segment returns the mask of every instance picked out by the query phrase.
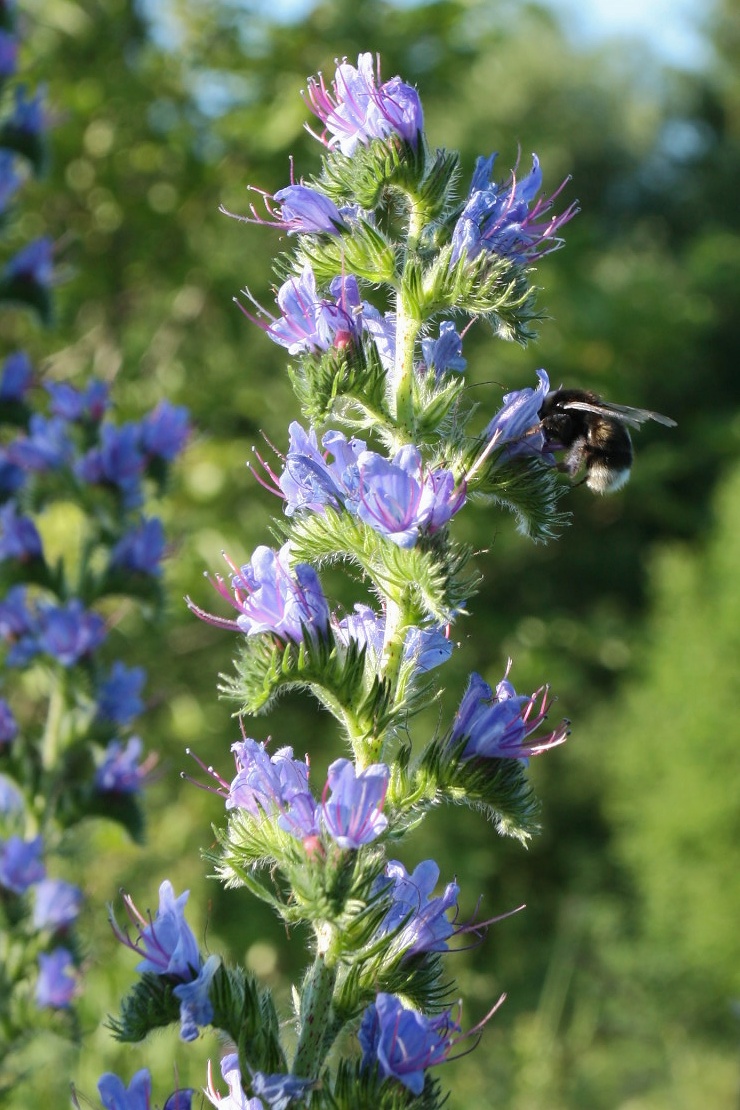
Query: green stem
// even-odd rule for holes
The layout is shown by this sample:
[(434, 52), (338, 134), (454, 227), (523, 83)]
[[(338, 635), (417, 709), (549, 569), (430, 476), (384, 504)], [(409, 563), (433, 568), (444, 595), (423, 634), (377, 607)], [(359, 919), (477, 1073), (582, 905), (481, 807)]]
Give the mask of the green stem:
[(395, 363), (392, 382), (393, 386), (393, 395), (391, 399), (391, 409), (398, 426), (399, 444), (413, 442), (416, 424), (413, 403), (413, 386), (415, 342), (422, 324), (410, 314), (399, 295), (397, 306), (396, 349)]
[(394, 699), (398, 689), (399, 675), (403, 657), (403, 651), (405, 636), (409, 623), (407, 610), (402, 604), (388, 597), (386, 601), (386, 613), (385, 632), (382, 663), (382, 676), (391, 684)]
[(291, 1074), (302, 1077), (317, 1078), (322, 1068), (327, 1054), (340, 1028), (332, 1003), (337, 974), (336, 967), (328, 965), (324, 954), (320, 950), (304, 981), (301, 994), (301, 1028)]
[(51, 688), (44, 731), (41, 742), (41, 760), (44, 771), (49, 772), (54, 770), (58, 761), (61, 726), (65, 705), (63, 683), (58, 673), (51, 676)]

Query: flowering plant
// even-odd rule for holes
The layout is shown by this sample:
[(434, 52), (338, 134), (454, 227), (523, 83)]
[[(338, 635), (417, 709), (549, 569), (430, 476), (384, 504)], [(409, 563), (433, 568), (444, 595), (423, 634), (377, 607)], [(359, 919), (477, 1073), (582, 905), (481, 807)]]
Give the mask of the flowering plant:
[[(161, 600), (160, 565), (166, 544), (161, 520), (145, 514), (153, 495), (163, 490), (170, 464), (188, 437), (186, 410), (164, 402), (140, 421), (118, 425), (111, 417), (107, 385), (94, 380), (81, 390), (62, 382), (42, 382), (25, 350), (13, 350), (0, 363), (0, 847), (0, 1056), (5, 1066), (0, 1086), (3, 1091), (29, 1068), (22, 1055), (32, 1035), (79, 1037), (73, 1002), (81, 986), (82, 945), (75, 931), (84, 893), (63, 874), (74, 827), (92, 816), (117, 821), (135, 838), (140, 838), (144, 819), (138, 796), (155, 757), (143, 757), (143, 740), (133, 733), (133, 723), (144, 710), (145, 671), (109, 655), (111, 619), (126, 598), (155, 611)], [(41, 91), (32, 96), (18, 85), (0, 124), (0, 213), (7, 228), (13, 199), (26, 178), (41, 168), (45, 157), (46, 112)], [(0, 301), (7, 312), (30, 313), (45, 323), (50, 323), (54, 272), (53, 243), (45, 236), (13, 249), (0, 272)], [(14, 5), (0, 5), (0, 84), (14, 79), (18, 55)]]
[[(506, 671), (494, 689), (478, 673), (471, 676), (452, 721), (427, 742), (409, 743), (414, 713), (436, 696), (429, 672), (444, 665), (454, 648), (449, 632), (476, 588), (468, 550), (453, 538), (455, 517), (476, 499), (513, 512), (520, 530), (538, 542), (554, 536), (564, 523), (553, 456), (538, 417), (550, 383), (541, 369), (537, 385), (509, 393), (480, 429), (465, 394), (462, 319), (486, 321), (501, 338), (527, 340), (536, 314), (530, 275), (535, 260), (560, 245), (559, 233), (576, 208), (553, 214), (554, 196), (541, 197), (541, 166), (499, 184), (492, 179), (494, 157), (479, 159), (465, 197), (458, 196), (459, 156), (428, 145), (418, 93), (397, 77), (383, 83), (370, 53), (340, 64), (332, 82), (310, 78), (305, 96), (325, 150), (320, 176), (290, 184), (238, 219), (286, 230), (293, 248), (278, 258), (277, 311), (269, 314), (246, 291), (242, 311), (295, 359), (288, 370), (303, 416), (290, 425), (286, 454), (276, 463), (261, 459), (257, 477), (283, 501), (279, 547), (259, 546), (242, 567), (227, 560), (229, 578), (215, 575), (211, 584), (237, 615), (223, 615), (191, 598), (192, 612), (235, 636), (237, 658), (221, 689), (237, 703), (243, 734), (233, 740), (234, 776), (202, 767), (225, 802), (226, 821), (208, 858), (226, 887), (244, 887), (271, 907), (286, 926), (306, 925), (311, 937), (311, 962), (295, 998), (292, 1027), (281, 1023), (270, 993), (251, 975), (202, 953), (184, 918), (186, 897), (162, 883), (158, 913), (141, 914), (127, 895), (126, 905), (137, 936), (113, 922), (117, 937), (140, 956), (140, 977), (111, 1026), (119, 1040), (135, 1043), (156, 1028), (177, 1021), (184, 1041), (209, 1024), (229, 1041), (220, 1069), (227, 1096), (210, 1073), (206, 1097), (221, 1109), (435, 1107), (443, 1100), (431, 1070), (481, 1027), (465, 1032), (441, 967), (451, 937), (471, 930), (482, 936), (490, 923), (457, 923), (458, 884), (451, 878), (439, 894), (436, 862), (424, 860), (410, 874), (394, 857), (396, 846), (435, 806), (456, 802), (484, 812), (500, 834), (526, 841), (536, 829), (536, 806), (527, 777), (528, 759), (565, 741), (568, 722), (548, 724), (549, 689), (518, 694)], [(307, 758), (247, 735), (243, 719), (264, 712), (291, 687), (310, 691), (339, 725), (345, 746), (315, 785)], [(368, 587), (351, 612), (337, 610), (319, 577), (329, 563), (347, 565)], [(102, 1077), (99, 1094), (108, 1109), (149, 1105), (149, 1076), (139, 1072), (127, 1090), (115, 1075)], [(170, 1098), (189, 1106), (193, 1091), (179, 1090)]]

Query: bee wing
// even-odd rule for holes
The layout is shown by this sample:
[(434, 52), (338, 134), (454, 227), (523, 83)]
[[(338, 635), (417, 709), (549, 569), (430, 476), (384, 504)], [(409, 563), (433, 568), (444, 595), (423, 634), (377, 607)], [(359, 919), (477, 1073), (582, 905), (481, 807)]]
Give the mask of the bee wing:
[(672, 427), (677, 425), (673, 419), (653, 411), (614, 404), (607, 402), (593, 403), (575, 400), (569, 400), (563, 408), (588, 412), (598, 415), (610, 417), (638, 429), (646, 420), (653, 420), (665, 426)]

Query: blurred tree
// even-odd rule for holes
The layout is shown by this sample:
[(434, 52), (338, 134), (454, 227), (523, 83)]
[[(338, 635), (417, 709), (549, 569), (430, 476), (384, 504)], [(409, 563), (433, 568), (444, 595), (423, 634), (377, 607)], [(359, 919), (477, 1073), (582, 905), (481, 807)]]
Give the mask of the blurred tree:
[[(642, 640), (654, 545), (702, 536), (710, 521), (713, 489), (738, 454), (738, 215), (734, 197), (738, 170), (737, 21), (728, 0), (716, 26), (718, 61), (710, 73), (668, 72), (645, 54), (573, 53), (552, 15), (525, 2), (308, 4), (291, 19), (256, 2), (135, 4), (128, 0), (28, 0), (28, 76), (46, 79), (57, 117), (54, 163), (22, 234), (52, 233), (67, 280), (59, 292), (56, 331), (29, 341), (51, 376), (79, 380), (93, 372), (111, 381), (121, 410), (137, 415), (162, 395), (189, 406), (200, 429), (171, 502), (169, 531), (182, 537), (169, 572), (168, 657), (152, 659), (144, 626), (129, 614), (120, 625), (158, 679), (151, 693), (159, 708), (150, 741), (164, 752), (163, 775), (154, 792), (150, 848), (143, 857), (106, 831), (80, 848), (100, 905), (124, 884), (145, 904), (167, 873), (178, 889), (189, 886), (214, 939), (287, 985), (300, 945), (275, 936), (270, 916), (245, 900), (245, 921), (223, 920), (197, 854), (221, 808), (217, 798), (176, 781), (186, 743), (224, 772), (237, 727), (215, 695), (218, 672), (230, 670), (230, 637), (192, 620), (178, 600), (186, 592), (209, 605), (201, 571), (218, 568), (222, 548), (239, 560), (269, 537), (269, 515), (280, 509), (243, 465), (263, 435), (283, 449), (294, 406), (280, 352), (233, 307), (232, 298), (245, 285), (269, 307), (274, 232), (233, 223), (217, 210), (248, 211), (248, 183), (273, 191), (286, 183), (292, 153), (298, 178), (317, 168), (316, 146), (302, 128), (309, 116), (298, 95), (309, 73), (332, 70), (334, 56), (379, 50), (385, 76), (399, 73), (420, 87), (432, 141), (462, 151), (466, 176), (478, 154), (498, 149), (501, 175), (535, 149), (542, 159), (549, 191), (572, 172), (565, 196), (580, 198), (582, 213), (567, 230), (568, 247), (539, 268), (545, 318), (538, 343), (523, 350), (474, 328), (466, 341), (470, 386), (480, 398), (482, 423), (506, 389), (532, 382), (535, 368), (545, 364), (554, 382), (592, 388), (615, 401), (665, 411), (680, 422), (676, 432), (647, 428), (638, 438), (634, 478), (623, 495), (601, 500), (578, 488), (568, 502), (575, 521), (559, 543), (534, 549), (511, 530), (492, 535), (484, 511), (473, 509), (461, 520), (460, 536), (477, 548), (486, 580), (465, 640), (444, 675), (451, 707), (473, 667), (497, 680), (510, 653), (522, 689), (549, 679), (576, 728), (571, 746), (541, 771), (545, 833), (526, 856), (517, 848), (493, 858), (478, 829), (462, 820), (454, 835), (434, 824), (420, 849), (456, 872), (471, 907), (483, 887), (487, 914), (527, 901), (530, 909), (493, 929), (482, 949), (460, 958), (471, 1019), (503, 984), (511, 998), (485, 1042), (495, 1048), (461, 1064), (455, 1106), (482, 1100), (513, 1106), (611, 1107), (664, 1081), (682, 1049), (657, 1035), (672, 1007), (672, 976), (638, 990), (619, 932), (638, 906), (629, 861), (652, 851), (641, 824), (614, 856), (609, 851), (613, 808), (604, 809), (604, 764), (584, 722), (588, 709), (618, 692)], [(289, 739), (321, 766), (336, 752), (321, 715), (292, 698), (250, 730)], [(90, 923), (91, 953), (107, 965), (90, 974), (87, 1026), (113, 1005), (132, 968), (112, 951), (101, 916)], [(104, 1032), (92, 1035), (78, 1082), (90, 1093), (103, 1067), (132, 1066)], [(178, 1057), (181, 1078), (199, 1086), (207, 1047), (197, 1057)], [(685, 699), (685, 678), (677, 680), (652, 694), (656, 705)], [(635, 1027), (649, 1051), (614, 1034)], [(657, 890), (649, 896), (652, 931), (660, 920)], [(610, 732), (615, 763), (625, 736)], [(714, 1029), (695, 1011), (692, 1030)], [(161, 1091), (173, 1076), (160, 1065)], [(147, 1064), (165, 1048), (145, 1049)]]

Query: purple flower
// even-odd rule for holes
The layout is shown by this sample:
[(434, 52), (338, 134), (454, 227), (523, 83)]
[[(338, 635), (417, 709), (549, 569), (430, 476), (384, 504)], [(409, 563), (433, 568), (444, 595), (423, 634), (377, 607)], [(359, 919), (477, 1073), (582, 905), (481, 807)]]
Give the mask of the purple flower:
[(0, 698), (0, 751), (4, 745), (12, 743), (18, 732), (18, 725), (13, 713), (8, 703), (4, 698)]
[(36, 929), (50, 929), (56, 932), (65, 929), (74, 922), (79, 913), (83, 898), (81, 890), (74, 885), (63, 880), (45, 878), (33, 886), (34, 898), (33, 923)]
[(288, 516), (301, 509), (319, 511), (326, 505), (339, 508), (355, 496), (358, 479), (357, 460), (366, 447), (365, 442), (353, 438), (349, 440), (340, 432), (331, 431), (326, 433), (321, 441), (326, 453), (319, 450), (314, 429), (306, 433), (300, 424), (294, 421), (290, 426), (290, 441), (283, 472), (278, 481), (279, 487), (285, 498), (285, 511)]
[(363, 330), (372, 338), (382, 366), (387, 373), (392, 373), (395, 367), (396, 349), (396, 334), (397, 328), (396, 317), (394, 313), (382, 313), (367, 302), (363, 302), (362, 315)]
[(20, 791), (12, 780), (4, 775), (0, 775), (0, 815), (5, 815), (18, 814), (22, 813), (25, 807), (24, 798)]
[(91, 484), (107, 484), (121, 491), (125, 507), (133, 507), (139, 504), (141, 499), (140, 483), (145, 467), (145, 460), (140, 447), (140, 428), (137, 424), (130, 423), (117, 427), (111, 424), (102, 424), (100, 431), (100, 446), (89, 451), (76, 465), (75, 470), (80, 479)]
[(474, 461), (466, 475), (468, 481), (493, 453), (504, 447), (502, 458), (509, 459), (523, 455), (540, 456), (544, 461), (552, 463), (554, 459), (549, 451), (539, 417), (540, 410), (549, 391), (549, 378), (545, 370), (538, 370), (539, 385), (534, 389), (528, 387), (504, 395), (502, 408), (496, 413), (484, 430), (482, 437), (485, 443), (482, 451)]
[(423, 128), (423, 114), (418, 92), (395, 77), (381, 85), (379, 75), (374, 72), (372, 54), (366, 53), (359, 55), (356, 68), (344, 60), (337, 68), (331, 90), (326, 87), (322, 73), (309, 79), (307, 97), (309, 107), (325, 126), (325, 132), (321, 139), (328, 147), (338, 146), (344, 155), (351, 156), (359, 144), (367, 145), (375, 138), (381, 139), (396, 134), (416, 148), (419, 133)]
[(162, 1110), (192, 1110), (192, 1101), (197, 1092), (192, 1088), (177, 1088), (165, 1101)]
[(361, 303), (356, 279), (351, 274), (335, 280), (330, 287), (334, 299), (320, 298), (317, 292), (315, 275), (307, 262), (299, 276), (290, 278), (278, 290), (277, 299), (282, 315), (263, 329), (273, 341), (287, 348), (290, 354), (295, 355), (310, 351), (319, 352), (333, 347), (341, 348), (358, 343), (362, 329), (362, 318), (354, 311)]
[[(384, 643), (385, 627), (385, 615), (377, 613), (370, 607), (361, 603), (356, 603), (353, 612), (342, 618), (335, 626), (337, 638), (348, 647), (351, 640), (367, 649), (376, 660), (380, 659)], [(453, 645), (441, 628), (423, 628), (413, 627), (408, 629), (405, 637), (403, 658), (405, 662), (413, 661), (417, 672), (423, 673), (440, 665), (448, 659), (451, 654)]]
[(8, 446), (7, 458), (18, 467), (34, 472), (43, 472), (60, 469), (71, 460), (74, 448), (69, 435), (67, 422), (59, 417), (46, 417), (41, 414), (36, 413), (31, 416), (28, 435), (19, 437)]
[(568, 722), (564, 721), (553, 731), (529, 743), (525, 742), (547, 718), (549, 687), (543, 686), (529, 697), (517, 695), (508, 678), (510, 660), (506, 673), (494, 692), (478, 673), (473, 672), (452, 725), (450, 741), (453, 745), (466, 740), (461, 759), (466, 760), (477, 758), (503, 758), (526, 759), (564, 742), (568, 734)]
[(4, 212), (23, 182), (16, 169), (17, 161), (16, 155), (11, 151), (3, 149), (0, 152), (0, 213)]
[[(22, 401), (31, 384), (32, 376), (32, 369), (30, 359), (24, 351), (16, 351), (7, 356), (3, 364), (2, 373), (0, 380), (0, 401), (9, 402), (18, 402)], [(2, 168), (0, 162), (0, 179), (2, 176)]]
[(424, 1088), (424, 1074), (427, 1068), (444, 1062), (460, 1033), (460, 1027), (452, 1018), (449, 1009), (434, 1017), (427, 1017), (418, 1011), (404, 1006), (400, 999), (393, 995), (380, 992), (364, 1014), (358, 1035), (363, 1052), (362, 1062), (365, 1069), (377, 1065), (381, 1076), (399, 1081), (418, 1097)]
[(99, 614), (85, 609), (79, 599), (74, 598), (67, 603), (57, 606), (48, 602), (40, 602), (38, 608), (39, 632), (39, 649), (55, 658), (64, 666), (74, 666), (83, 658), (93, 653), (104, 641), (106, 634), (105, 621)]
[(204, 1091), (210, 1102), (220, 1110), (264, 1110), (264, 1106), (260, 1098), (249, 1098), (243, 1091), (237, 1053), (224, 1055), (221, 1061), (221, 1069), (222, 1075), (229, 1088), (229, 1096), (221, 1096), (214, 1088), (212, 1066), (210, 1060), (208, 1066), (208, 1086)]
[(26, 478), (23, 469), (12, 460), (10, 450), (0, 446), (0, 495), (4, 498), (14, 496), (24, 485)]
[(5, 662), (7, 666), (24, 666), (40, 650), (38, 640), (38, 622), (34, 613), (29, 610), (27, 603), (27, 588), (23, 586), (16, 586), (7, 591), (4, 600), (0, 600), (0, 635), (10, 646)]
[(466, 494), (465, 484), (456, 485), (452, 471), (440, 469), (425, 471), (419, 451), (411, 445), (404, 446), (391, 460), (366, 449), (363, 440), (348, 439), (339, 431), (328, 431), (321, 440), (325, 453), (320, 452), (313, 428), (307, 434), (299, 423), (293, 422), (290, 427), (290, 444), (283, 472), (277, 481), (285, 499), (287, 516), (303, 508), (321, 512), (325, 506), (343, 507), (401, 547), (413, 546), (422, 530), (433, 533), (445, 525), (464, 503)]
[(8, 78), (15, 74), (17, 65), (18, 41), (14, 35), (4, 30), (0, 30), (0, 78)]
[(353, 763), (346, 759), (338, 759), (329, 766), (327, 783), (324, 794), (331, 790), (331, 795), (322, 802), (321, 811), (324, 826), (334, 841), (343, 849), (355, 849), (374, 840), (384, 832), (388, 824), (388, 820), (381, 811), (384, 803), (390, 774), (389, 769), (385, 764), (374, 764), (357, 774)]
[(39, 963), (39, 975), (36, 988), (36, 1003), (41, 1008), (68, 1008), (71, 1004), (77, 984), (74, 974), (74, 961), (71, 953), (65, 947), (57, 947), (48, 954), (40, 953), (38, 957)]
[(238, 773), (229, 786), (226, 801), (226, 809), (243, 808), (256, 818), (263, 812), (269, 816), (280, 813), (279, 825), (300, 838), (317, 833), (316, 806), (308, 784), (308, 766), (306, 762), (294, 759), (292, 747), (279, 748), (271, 757), (265, 749), (265, 744), (246, 737), (242, 742), (232, 745)]
[(456, 329), (453, 322), (448, 320), (440, 323), (439, 337), (435, 340), (430, 337), (422, 339), (422, 351), (425, 368), (434, 372), (435, 378), (438, 382), (446, 372), (452, 371), (459, 373), (464, 371), (467, 363), (462, 354), (462, 338)]
[(529, 387), (509, 393), (503, 397), (503, 406), (487, 425), (483, 435), (495, 448), (504, 444), (520, 446), (526, 446), (527, 453), (537, 454), (542, 452), (545, 442), (539, 419), (539, 412), (550, 389), (549, 378), (545, 370), (537, 370), (539, 384), (535, 390)]
[(34, 522), (31, 518), (19, 515), (15, 503), (10, 501), (0, 509), (0, 560), (14, 560), (25, 563), (42, 557), (42, 545), (40, 536)]
[(46, 289), (50, 287), (53, 276), (53, 243), (49, 237), (40, 237), (24, 247), (6, 264), (5, 278), (31, 284)]
[(189, 896), (189, 890), (176, 897), (171, 883), (167, 879), (161, 883), (159, 890), (159, 908), (153, 920), (149, 910), (146, 917), (139, 912), (130, 896), (123, 895), (127, 912), (138, 933), (136, 941), (131, 941), (127, 931), (122, 931), (111, 914), (111, 925), (118, 940), (142, 957), (136, 968), (139, 973), (149, 972), (183, 982), (191, 982), (198, 977), (201, 967), (201, 960), (197, 942), (184, 917), (184, 908)]
[(190, 434), (189, 412), (187, 408), (173, 405), (164, 399), (141, 422), (140, 430), (141, 446), (146, 455), (156, 457), (168, 462), (173, 461), (182, 450)]
[(164, 976), (178, 984), (172, 992), (180, 999), (181, 1039), (191, 1041), (197, 1037), (199, 1027), (210, 1023), (213, 1017), (213, 1009), (208, 996), (211, 982), (220, 965), (220, 959), (213, 955), (203, 964), (195, 937), (184, 918), (184, 907), (189, 896), (188, 890), (175, 899), (172, 884), (165, 879), (159, 887), (159, 906), (155, 919), (149, 911), (146, 918), (140, 913), (129, 896), (123, 895), (128, 915), (139, 933), (136, 941), (131, 940), (126, 930), (121, 930), (111, 913), (111, 924), (117, 939), (143, 957), (135, 969), (141, 973), (151, 973)]
[(10, 127), (15, 131), (22, 132), (36, 137), (45, 129), (46, 117), (44, 109), (44, 91), (40, 90), (31, 98), (27, 98), (25, 87), (21, 85), (15, 88), (15, 104), (13, 114), (9, 122)]
[(538, 200), (530, 207), (542, 185), (542, 175), (537, 157), (533, 155), (532, 171), (519, 182), (513, 173), (506, 186), (493, 184), (490, 179), (496, 154), (487, 159), (478, 158), (474, 172), (468, 199), (456, 223), (452, 237), (451, 268), (462, 260), (466, 263), (473, 261), (483, 250), (522, 264), (526, 264), (561, 246), (563, 241), (554, 235), (578, 210), (574, 202), (561, 215), (545, 220), (540, 219), (550, 208), (568, 178), (551, 197)]
[(25, 841), (18, 836), (13, 835), (4, 841), (0, 841), (0, 886), (17, 894), (22, 894), (33, 884), (44, 878), (45, 868), (42, 860), (43, 844), (42, 837), (38, 836), (30, 841)]
[(100, 1077), (98, 1084), (98, 1090), (101, 1101), (106, 1110), (151, 1110), (151, 1079), (148, 1069), (142, 1069), (133, 1076), (127, 1089), (120, 1078), (112, 1073), (107, 1073)]
[(363, 452), (358, 459), (359, 477), (357, 515), (372, 528), (402, 547), (413, 547), (422, 530), (433, 532), (444, 526), (463, 505), (466, 497), (465, 484), (456, 487), (453, 474), (447, 470), (425, 471), (420, 452), (412, 445), (405, 445), (389, 460), (371, 451)]
[(434, 898), (433, 893), (439, 877), (439, 868), (434, 860), (426, 860), (418, 865), (412, 874), (408, 874), (403, 864), (397, 861), (391, 861), (386, 865), (385, 874), (391, 881), (389, 894), (393, 904), (378, 928), (378, 933), (382, 936), (392, 934), (392, 948), (409, 956), (421, 953), (448, 950), (447, 940), (453, 931), (453, 925), (445, 915), (449, 909), (457, 908), (459, 885), (455, 882), (448, 883), (443, 895)]
[(107, 677), (101, 682), (97, 690), (96, 698), (98, 706), (97, 713), (99, 717), (113, 722), (119, 725), (125, 725), (142, 712), (144, 706), (140, 695), (146, 680), (146, 671), (141, 667), (128, 668), (122, 661), (115, 661), (112, 665)]
[(293, 184), (275, 193), (274, 198), (280, 205), (279, 226), (285, 228), (289, 234), (302, 233), (320, 233), (337, 234), (347, 228), (339, 209), (325, 194), (302, 184)]
[(87, 420), (99, 423), (108, 407), (108, 385), (102, 381), (92, 380), (84, 390), (78, 390), (66, 382), (44, 384), (51, 399), (51, 413), (70, 422), (79, 422)]
[(269, 632), (282, 639), (298, 643), (303, 639), (304, 631), (311, 637), (327, 635), (329, 623), (329, 609), (316, 572), (309, 564), (290, 565), (289, 545), (285, 544), (278, 552), (265, 546), (257, 547), (250, 561), (239, 569), (232, 566), (233, 573), (230, 592), (220, 576), (216, 576), (214, 584), (219, 593), (233, 605), (241, 615), (234, 621), (213, 616), (200, 609), (188, 600), (189, 607), (200, 618), (224, 628), (239, 629), (247, 635)]
[(173, 989), (173, 993), (180, 1001), (180, 1037), (185, 1043), (198, 1039), (199, 1029), (211, 1023), (214, 1016), (214, 1011), (208, 994), (213, 977), (221, 965), (219, 956), (213, 955), (206, 960), (197, 977), (189, 982), (180, 984)]
[(103, 761), (96, 770), (94, 784), (96, 791), (103, 794), (120, 794), (125, 795), (139, 793), (151, 766), (151, 759), (139, 763), (143, 748), (141, 737), (133, 736), (125, 744), (116, 740), (111, 741), (106, 748)]
[(251, 1074), (251, 1082), (252, 1088), (256, 1095), (265, 1100), (271, 1110), (285, 1110), (295, 1099), (300, 1098), (310, 1089), (316, 1085), (315, 1080), (284, 1074), (267, 1074), (254, 1070)]
[(160, 519), (155, 517), (148, 519), (142, 519), (140, 523), (121, 538), (111, 551), (111, 566), (138, 574), (156, 576), (161, 572), (160, 564), (165, 552), (165, 537), (164, 528)]

